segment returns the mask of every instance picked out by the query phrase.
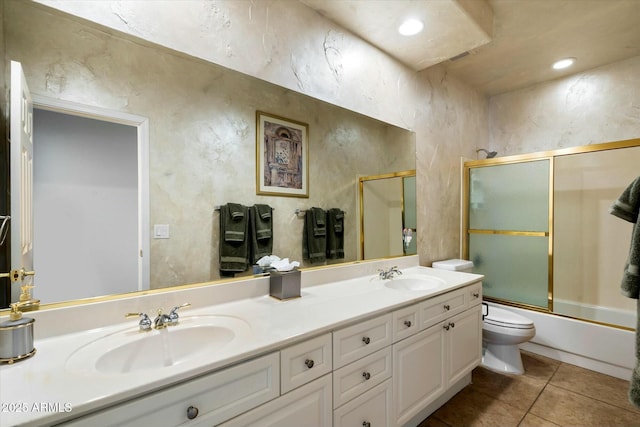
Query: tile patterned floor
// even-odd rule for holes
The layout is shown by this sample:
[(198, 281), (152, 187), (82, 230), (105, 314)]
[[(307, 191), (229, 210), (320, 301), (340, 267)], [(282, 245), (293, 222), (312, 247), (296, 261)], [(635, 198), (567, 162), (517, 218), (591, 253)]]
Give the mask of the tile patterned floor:
[(473, 371), (472, 383), (420, 424), (420, 427), (552, 427), (564, 426), (587, 427), (640, 427), (640, 410), (629, 403), (627, 397), (629, 382), (531, 353), (523, 352), (525, 374), (521, 376), (505, 375), (479, 367)]

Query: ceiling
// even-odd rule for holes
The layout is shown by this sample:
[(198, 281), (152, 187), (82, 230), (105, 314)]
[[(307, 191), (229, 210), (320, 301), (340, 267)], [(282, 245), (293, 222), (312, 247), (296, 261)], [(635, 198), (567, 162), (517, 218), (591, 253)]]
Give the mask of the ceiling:
[[(449, 72), (488, 96), (514, 90), (625, 59), (640, 55), (640, 0), (299, 0), (303, 3), (417, 71), (442, 63)], [(397, 33), (397, 27), (406, 17), (416, 17), (425, 23), (425, 30), (417, 36), (402, 36)], [(559, 71), (551, 69), (552, 62), (565, 57), (576, 57), (576, 63), (568, 69)], [(463, 57), (450, 60), (459, 55)]]

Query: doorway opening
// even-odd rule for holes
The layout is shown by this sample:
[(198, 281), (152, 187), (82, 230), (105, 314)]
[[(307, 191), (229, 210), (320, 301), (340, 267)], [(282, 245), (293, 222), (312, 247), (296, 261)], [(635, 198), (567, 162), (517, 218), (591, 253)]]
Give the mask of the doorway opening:
[(34, 269), (37, 275), (35, 294), (44, 303), (48, 303), (149, 289), (148, 124), (147, 118), (34, 96), (34, 179), (33, 198), (34, 220)]

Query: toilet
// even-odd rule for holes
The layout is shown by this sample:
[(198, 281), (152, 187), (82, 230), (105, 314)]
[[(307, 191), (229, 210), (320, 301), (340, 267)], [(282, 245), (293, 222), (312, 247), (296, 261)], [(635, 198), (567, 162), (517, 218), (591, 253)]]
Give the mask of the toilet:
[[(532, 339), (535, 335), (535, 326), (533, 321), (517, 313), (496, 306), (483, 303), (483, 324), (482, 328), (483, 348), (482, 366), (497, 372), (522, 375), (524, 371), (519, 345)], [(448, 260), (434, 262), (431, 267), (442, 269), (472, 273), (473, 261), (458, 259), (450, 259)]]
[(483, 349), (482, 366), (497, 372), (522, 375), (524, 371), (519, 345), (532, 339), (535, 335), (535, 325), (531, 320), (517, 313), (492, 305), (484, 305), (482, 333), (483, 339)]

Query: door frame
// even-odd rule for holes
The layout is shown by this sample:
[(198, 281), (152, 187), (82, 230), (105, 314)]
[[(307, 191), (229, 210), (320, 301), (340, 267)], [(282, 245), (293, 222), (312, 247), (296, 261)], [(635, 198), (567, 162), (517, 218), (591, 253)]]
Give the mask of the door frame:
[(44, 110), (125, 125), (136, 127), (137, 131), (138, 175), (138, 245), (139, 249), (138, 266), (138, 290), (145, 290), (150, 289), (150, 238), (149, 225), (150, 221), (149, 194), (149, 118), (119, 111), (81, 104), (73, 102), (32, 94), (33, 107)]

